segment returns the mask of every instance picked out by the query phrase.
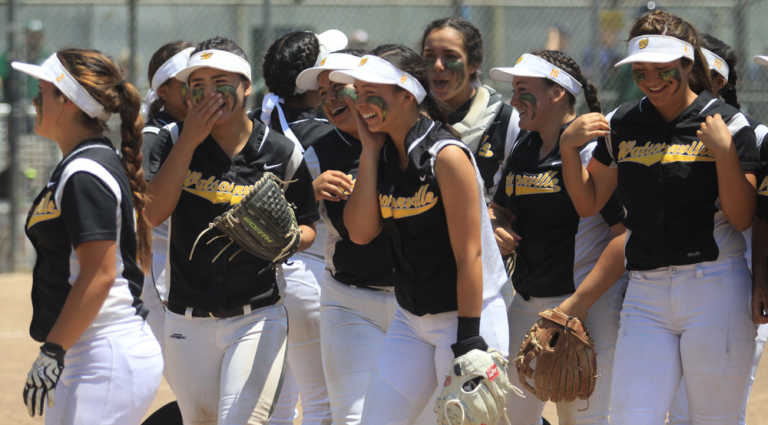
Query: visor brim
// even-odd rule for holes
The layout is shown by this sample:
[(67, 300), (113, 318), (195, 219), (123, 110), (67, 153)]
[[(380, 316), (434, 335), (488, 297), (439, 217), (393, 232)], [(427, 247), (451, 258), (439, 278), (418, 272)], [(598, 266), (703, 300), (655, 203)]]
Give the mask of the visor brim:
[(11, 63), (13, 69), (31, 76), (37, 79), (49, 82), (53, 82), (55, 77), (51, 75), (46, 69), (39, 65), (32, 64), (21, 62), (15, 61)]
[(625, 64), (637, 62), (656, 63), (669, 63), (684, 57), (682, 54), (672, 53), (650, 52), (641, 52), (629, 56), (616, 63), (613, 67), (618, 67)]

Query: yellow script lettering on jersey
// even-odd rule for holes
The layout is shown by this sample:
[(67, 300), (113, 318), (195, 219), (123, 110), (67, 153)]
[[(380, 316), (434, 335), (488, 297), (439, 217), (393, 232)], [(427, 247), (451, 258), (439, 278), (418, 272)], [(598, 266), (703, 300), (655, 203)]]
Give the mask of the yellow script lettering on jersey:
[(620, 141), (617, 162), (633, 162), (648, 166), (658, 163), (691, 162), (714, 162), (714, 158), (703, 143), (699, 140), (689, 144), (675, 144), (669, 145), (665, 143), (648, 143), (641, 146), (637, 146), (637, 140)]
[(216, 179), (212, 176), (207, 178), (203, 178), (202, 173), (189, 170), (183, 185), (183, 190), (197, 196), (205, 199), (214, 204), (228, 203), (232, 205), (238, 204), (252, 189), (253, 185), (246, 185), (236, 184), (230, 181)]
[(27, 229), (40, 222), (50, 220), (59, 217), (61, 213), (55, 204), (54, 200), (52, 199), (53, 191), (48, 191), (34, 208), (31, 214), (27, 225)]
[(556, 193), (561, 191), (561, 187), (559, 184), (559, 179), (555, 177), (558, 171), (550, 170), (541, 173), (533, 174), (510, 174), (506, 177), (505, 184), (505, 192), (509, 197), (513, 194), (522, 196), (523, 195), (550, 193)]
[(379, 200), (382, 218), (394, 218), (396, 219), (418, 215), (427, 211), (436, 205), (438, 201), (438, 197), (432, 192), (428, 190), (428, 185), (424, 183), (416, 192), (413, 196), (404, 197), (406, 196), (395, 197), (391, 195), (379, 194)]

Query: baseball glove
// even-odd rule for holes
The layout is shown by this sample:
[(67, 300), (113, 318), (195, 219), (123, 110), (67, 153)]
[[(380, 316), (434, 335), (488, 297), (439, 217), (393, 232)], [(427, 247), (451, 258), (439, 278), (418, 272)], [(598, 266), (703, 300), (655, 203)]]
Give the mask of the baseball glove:
[(467, 353), (454, 359), (449, 373), (446, 377), (442, 391), (436, 401), (434, 411), (437, 416), (439, 425), (466, 425), (499, 424), (502, 417), (509, 422), (506, 412), (506, 398), (509, 392), (516, 389), (509, 381), (507, 373), (508, 361), (501, 353), (493, 349), (486, 351), (474, 349)]
[[(572, 401), (578, 398), (587, 400), (594, 390), (597, 376), (596, 354), (593, 341), (579, 319), (567, 315), (557, 308), (539, 312), (540, 318), (531, 328), (524, 338), (515, 362), (521, 384), (540, 400), (553, 402)], [(533, 385), (529, 384), (529, 379), (533, 380)]]
[(292, 206), (286, 199), (282, 190), (288, 184), (269, 172), (265, 172), (261, 178), (255, 182), (251, 191), (236, 205), (218, 216), (199, 234), (192, 247), (189, 257), (191, 262), (197, 243), (203, 235), (212, 229), (218, 229), (222, 234), (208, 240), (207, 245), (220, 238), (226, 237), (230, 240), (211, 260), (212, 264), (234, 243), (240, 248), (229, 257), (229, 261), (243, 251), (270, 262), (278, 263), (286, 260), (297, 251), (301, 235)]

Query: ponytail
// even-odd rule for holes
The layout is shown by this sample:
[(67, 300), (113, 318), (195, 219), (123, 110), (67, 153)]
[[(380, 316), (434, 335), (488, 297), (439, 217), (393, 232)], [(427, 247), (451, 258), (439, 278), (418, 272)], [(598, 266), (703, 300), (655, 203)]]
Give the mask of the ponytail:
[(116, 86), (119, 96), (119, 103), (117, 109), (121, 119), (121, 157), (124, 168), (129, 179), (133, 198), (133, 204), (137, 214), (137, 257), (139, 265), (146, 271), (152, 262), (151, 249), (151, 225), (146, 214), (145, 207), (148, 199), (147, 192), (147, 186), (142, 165), (143, 161), (142, 148), (142, 130), (144, 126), (144, 122), (140, 114), (141, 97), (133, 85), (127, 82), (121, 82)]
[[(95, 50), (67, 49), (56, 53), (67, 70), (98, 102), (102, 104), (107, 112), (120, 114), (121, 123), (121, 160), (130, 184), (134, 209), (137, 213), (136, 228), (137, 247), (136, 257), (139, 265), (145, 272), (150, 268), (152, 262), (151, 247), (151, 226), (145, 212), (145, 206), (147, 202), (146, 183), (142, 167), (142, 132), (144, 122), (140, 114), (141, 98), (134, 86), (124, 80), (122, 72), (109, 58)], [(84, 126), (103, 132), (106, 128), (106, 122), (90, 117), (83, 112), (80, 118)]]

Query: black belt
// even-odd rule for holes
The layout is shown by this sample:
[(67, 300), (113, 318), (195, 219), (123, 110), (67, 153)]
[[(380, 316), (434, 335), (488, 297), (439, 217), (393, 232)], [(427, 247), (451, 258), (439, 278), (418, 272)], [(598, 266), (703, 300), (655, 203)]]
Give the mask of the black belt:
[(190, 307), (183, 305), (168, 303), (168, 309), (172, 312), (181, 315), (186, 315), (187, 310), (191, 308), (191, 317), (198, 317), (223, 318), (228, 318), (247, 314), (256, 309), (275, 304), (280, 298), (280, 297), (275, 287), (273, 290), (261, 295), (251, 303), (229, 308), (223, 308), (215, 310), (210, 310), (200, 307)]

